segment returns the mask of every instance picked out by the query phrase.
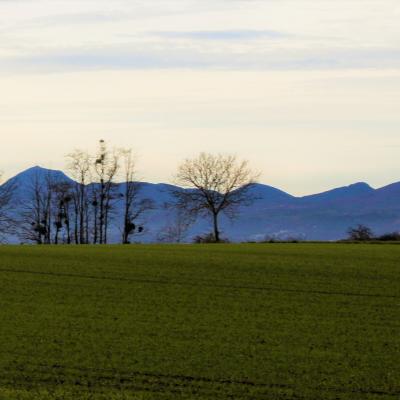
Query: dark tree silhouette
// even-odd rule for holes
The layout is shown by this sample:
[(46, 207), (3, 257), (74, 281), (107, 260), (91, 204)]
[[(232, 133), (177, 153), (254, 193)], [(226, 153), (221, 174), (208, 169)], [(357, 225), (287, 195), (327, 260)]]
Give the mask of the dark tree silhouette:
[(348, 233), (348, 239), (354, 241), (368, 241), (373, 239), (374, 235), (371, 229), (365, 225), (359, 224), (359, 225), (355, 227), (349, 228)]
[(91, 169), (92, 161), (90, 156), (86, 151), (76, 150), (75, 151), (67, 155), (67, 168), (71, 175), (77, 183), (73, 188), (71, 193), (74, 210), (74, 235), (76, 244), (87, 244), (89, 241), (89, 205), (88, 190), (87, 186), (91, 178)]
[(21, 226), (19, 232), (21, 239), (31, 241), (40, 244), (50, 244), (52, 241), (52, 219), (53, 215), (52, 211), (53, 199), (54, 194), (53, 189), (55, 183), (49, 173), (42, 179), (38, 174), (34, 177), (31, 183), (31, 186), (27, 194), (27, 198), (23, 205), (23, 209), (21, 217)]
[(54, 193), (54, 197), (52, 209), (53, 213), (54, 226), (56, 230), (56, 234), (53, 243), (58, 245), (59, 239), (59, 234), (61, 230), (64, 230), (66, 244), (71, 244), (74, 237), (75, 243), (79, 242), (77, 235), (77, 229), (75, 228), (72, 234), (71, 221), (76, 219), (73, 217), (77, 215), (75, 207), (72, 207), (74, 191), (76, 187), (76, 185), (69, 182), (60, 182), (53, 184), (52, 189)]
[[(100, 140), (98, 153), (94, 165), (95, 172), (99, 185), (97, 197), (92, 201), (97, 203), (98, 211), (98, 224), (97, 224), (99, 244), (106, 244), (108, 240), (107, 238), (111, 212), (113, 203), (115, 199), (115, 190), (116, 186), (114, 181), (119, 169), (119, 160), (117, 152), (109, 150), (104, 140)], [(95, 235), (97, 238), (97, 233)]]
[(154, 204), (152, 200), (145, 198), (139, 198), (139, 196), (142, 184), (136, 181), (136, 168), (134, 156), (131, 149), (120, 149), (120, 155), (122, 159), (122, 170), (124, 177), (124, 192), (119, 195), (123, 200), (124, 205), (123, 206), (124, 211), (122, 235), (122, 244), (129, 244), (131, 236), (136, 233), (142, 233), (145, 229), (136, 222), (145, 212), (154, 208)]

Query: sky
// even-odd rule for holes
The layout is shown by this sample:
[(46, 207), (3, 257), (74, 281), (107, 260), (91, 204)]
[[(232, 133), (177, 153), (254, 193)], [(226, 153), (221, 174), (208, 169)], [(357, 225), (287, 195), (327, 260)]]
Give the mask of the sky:
[(296, 195), (310, 194), (360, 181), (379, 187), (400, 180), (400, 4), (398, 0), (58, 0), (0, 0), (0, 166), (5, 178), (34, 165), (58, 169), (65, 168), (65, 155), (76, 147), (94, 151), (99, 139), (104, 139), (112, 146), (133, 148), (137, 156), (140, 179), (152, 182), (171, 182), (179, 162), (200, 152), (232, 154), (250, 161), (253, 168), (261, 173), (260, 181)]

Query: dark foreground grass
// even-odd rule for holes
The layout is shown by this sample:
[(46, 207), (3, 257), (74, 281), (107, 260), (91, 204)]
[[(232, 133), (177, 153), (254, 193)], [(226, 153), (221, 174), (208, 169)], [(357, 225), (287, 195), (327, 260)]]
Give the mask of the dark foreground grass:
[(0, 399), (243, 399), (400, 399), (400, 246), (377, 246), (304, 244), (284, 245), (262, 245), (85, 247), (0, 247)]

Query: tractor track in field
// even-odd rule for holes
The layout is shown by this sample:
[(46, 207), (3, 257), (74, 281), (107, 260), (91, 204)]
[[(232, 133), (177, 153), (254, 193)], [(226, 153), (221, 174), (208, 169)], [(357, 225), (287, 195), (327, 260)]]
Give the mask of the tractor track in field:
[[(307, 398), (296, 394), (297, 386), (293, 384), (273, 383), (263, 383), (247, 380), (219, 379), (197, 376), (154, 373), (138, 371), (123, 371), (111, 369), (75, 367), (70, 366), (38, 364), (26, 369), (20, 367), (16, 370), (21, 374), (20, 376), (13, 374), (13, 384), (23, 388), (45, 385), (53, 386), (66, 385), (73, 386), (88, 390), (105, 388), (123, 390), (145, 391), (155, 393), (168, 393), (176, 395), (181, 395), (189, 392), (194, 395), (213, 396), (212, 398), (231, 398), (252, 399), (272, 394), (271, 391), (288, 390), (292, 392), (289, 398), (301, 400)], [(306, 389), (316, 392), (315, 400), (322, 398), (317, 393), (324, 392), (361, 395), (389, 396), (397, 399), (400, 395), (400, 391), (394, 391), (390, 392), (376, 389), (321, 387), (309, 387)]]
[[(180, 375), (157, 374), (134, 371), (122, 373), (118, 371), (92, 368), (82, 368), (38, 365), (30, 371), (17, 370), (22, 375), (17, 379), (14, 371), (12, 384), (21, 388), (31, 388), (43, 386), (51, 387), (64, 385), (71, 386), (87, 391), (106, 389), (168, 394), (176, 396), (188, 394), (196, 396), (206, 396), (211, 399), (218, 398), (235, 399), (239, 398), (248, 400), (255, 399), (254, 395), (263, 397), (271, 393), (271, 389), (291, 389), (290, 385), (258, 384), (246, 381), (216, 380), (209, 378)], [(297, 396), (293, 399), (304, 400), (305, 398)], [(252, 389), (257, 389), (256, 393), (248, 393)], [(29, 374), (30, 379), (26, 379), (25, 374)]]
[(361, 293), (338, 291), (316, 290), (307, 290), (292, 288), (281, 288), (274, 286), (261, 286), (239, 285), (233, 285), (213, 283), (206, 281), (202, 283), (183, 281), (174, 281), (131, 278), (92, 275), (65, 273), (60, 273), (45, 271), (37, 271), (17, 269), (7, 268), (1, 268), (0, 272), (6, 273), (27, 274), (54, 277), (79, 278), (79, 279), (98, 280), (151, 284), (186, 286), (204, 288), (214, 288), (238, 290), (266, 291), (273, 292), (280, 292), (309, 294), (333, 296), (365, 297), (374, 298), (383, 298), (400, 299), (400, 295), (392, 295), (365, 293)]

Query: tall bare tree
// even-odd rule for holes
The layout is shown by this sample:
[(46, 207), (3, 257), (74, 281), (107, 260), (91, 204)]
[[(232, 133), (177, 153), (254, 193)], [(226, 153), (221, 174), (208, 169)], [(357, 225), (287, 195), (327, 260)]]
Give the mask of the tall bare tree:
[(13, 208), (14, 194), (16, 189), (16, 185), (13, 181), (9, 181), (1, 185), (1, 180), (2, 174), (0, 171), (0, 235), (0, 241), (10, 234), (14, 233), (15, 223), (15, 219), (12, 214)]
[(95, 161), (95, 171), (99, 185), (98, 198), (93, 201), (98, 203), (98, 208), (99, 220), (98, 224), (99, 238), (99, 244), (107, 244), (108, 229), (113, 200), (115, 200), (115, 190), (116, 186), (114, 180), (116, 178), (119, 168), (119, 157), (118, 152), (109, 150), (107, 145), (104, 140), (100, 140), (98, 154)]
[(23, 208), (20, 218), (20, 224), (19, 235), (22, 240), (26, 240), (40, 244), (58, 244), (61, 242), (71, 245), (73, 238), (72, 222), (74, 218), (74, 210), (72, 203), (75, 184), (49, 172), (45, 174), (36, 174), (32, 179), (28, 190), (24, 197)]
[(139, 193), (142, 187), (142, 184), (136, 181), (136, 165), (134, 156), (131, 149), (121, 149), (120, 154), (122, 158), (122, 164), (124, 179), (124, 193), (120, 193), (123, 199), (124, 205), (124, 215), (122, 235), (122, 244), (130, 244), (130, 237), (135, 233), (141, 233), (144, 228), (138, 225), (137, 221), (145, 212), (154, 208), (154, 205), (152, 200), (145, 198), (139, 198)]
[(72, 231), (71, 221), (75, 219), (76, 215), (76, 208), (72, 206), (74, 198), (74, 193), (75, 185), (69, 182), (58, 182), (52, 185), (53, 195), (53, 203), (52, 208), (54, 225), (56, 232), (53, 243), (58, 245), (59, 241), (59, 232), (63, 229), (65, 233), (65, 244), (71, 244), (74, 236), (76, 244), (80, 242), (76, 236), (78, 230), (74, 229), (74, 235)]
[(222, 213), (231, 218), (236, 217), (241, 206), (250, 205), (254, 200), (254, 196), (249, 190), (256, 181), (258, 175), (250, 169), (247, 161), (239, 161), (236, 156), (230, 155), (214, 155), (205, 153), (201, 153), (198, 157), (191, 159), (186, 159), (179, 167), (176, 176), (176, 183), (183, 189), (174, 189), (173, 194), (176, 200), (176, 205), (178, 209), (184, 210), (193, 216), (203, 215), (211, 217), (215, 242), (220, 242), (220, 238), (219, 218)]
[(21, 217), (21, 228), (19, 232), (21, 239), (31, 241), (40, 244), (51, 244), (52, 218), (52, 207), (54, 183), (52, 178), (49, 174), (44, 177), (38, 175), (34, 176), (27, 193), (27, 197), (23, 205), (23, 209)]
[(86, 151), (76, 150), (75, 151), (67, 155), (67, 164), (68, 170), (77, 183), (75, 186), (72, 198), (75, 211), (74, 216), (75, 220), (74, 227), (74, 232), (75, 242), (81, 244), (87, 244), (89, 240), (87, 223), (88, 223), (89, 202), (87, 190), (87, 185), (89, 184), (91, 176), (91, 167), (92, 163), (90, 155)]
[[(99, 241), (99, 204), (100, 190), (97, 183), (92, 183), (89, 187), (89, 197), (90, 201), (92, 218), (93, 222), (92, 229), (88, 231), (87, 238), (91, 233), (92, 239), (92, 243), (96, 245)], [(90, 226), (88, 221), (86, 226)]]

